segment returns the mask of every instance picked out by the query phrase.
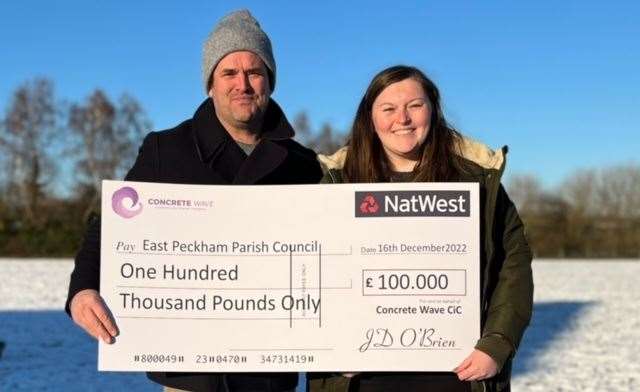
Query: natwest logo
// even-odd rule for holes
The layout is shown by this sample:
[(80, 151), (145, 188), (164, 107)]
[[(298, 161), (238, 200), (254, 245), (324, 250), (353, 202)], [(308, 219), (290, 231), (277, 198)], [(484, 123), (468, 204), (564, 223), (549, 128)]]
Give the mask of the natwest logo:
[(360, 204), (360, 212), (363, 214), (371, 214), (375, 213), (379, 210), (379, 206), (376, 200), (373, 195), (367, 194), (362, 200)]
[(112, 197), (112, 208), (115, 213), (124, 218), (132, 218), (142, 212), (142, 205), (139, 201), (138, 193), (131, 187), (127, 186), (119, 189), (120, 190), (115, 191)]
[(422, 216), (457, 217), (470, 217), (470, 192), (462, 190), (434, 190), (432, 191), (387, 191), (355, 192), (355, 217), (394, 217), (405, 216), (409, 217)]

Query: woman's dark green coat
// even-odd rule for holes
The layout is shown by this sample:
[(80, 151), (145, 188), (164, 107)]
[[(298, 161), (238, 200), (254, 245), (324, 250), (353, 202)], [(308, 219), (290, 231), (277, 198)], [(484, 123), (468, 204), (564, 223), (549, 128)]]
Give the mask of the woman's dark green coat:
[[(497, 362), (499, 371), (497, 375), (483, 382), (472, 382), (472, 391), (510, 391), (511, 362), (532, 315), (533, 293), (533, 283), (531, 267), (532, 253), (526, 240), (524, 227), (513, 203), (509, 198), (500, 181), (506, 162), (506, 147), (494, 152), (481, 144), (463, 138), (459, 146), (465, 165), (466, 173), (461, 180), (467, 182), (478, 182), (480, 186), (481, 202), (481, 312), (482, 334), (475, 347), (491, 356)], [(325, 171), (322, 183), (340, 183), (344, 182), (341, 170), (347, 150), (343, 149), (331, 156), (319, 156)], [(311, 391), (320, 390), (315, 387), (321, 384), (321, 379), (327, 374), (309, 374)]]

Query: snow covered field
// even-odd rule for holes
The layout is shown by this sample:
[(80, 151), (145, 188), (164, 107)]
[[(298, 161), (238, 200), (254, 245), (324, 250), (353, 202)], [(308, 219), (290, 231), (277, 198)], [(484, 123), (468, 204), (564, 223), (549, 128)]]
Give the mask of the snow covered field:
[[(640, 261), (599, 262), (595, 261), (535, 261), (534, 276), (536, 286), (534, 318), (516, 359), (514, 370), (513, 386), (515, 391), (640, 391)], [(96, 368), (97, 345), (74, 325), (62, 310), (72, 263), (67, 260), (0, 260), (0, 340), (8, 343), (0, 362), (0, 391), (61, 390), (69, 391), (114, 390), (161, 391), (159, 387), (148, 381), (144, 375), (121, 373), (97, 373)]]

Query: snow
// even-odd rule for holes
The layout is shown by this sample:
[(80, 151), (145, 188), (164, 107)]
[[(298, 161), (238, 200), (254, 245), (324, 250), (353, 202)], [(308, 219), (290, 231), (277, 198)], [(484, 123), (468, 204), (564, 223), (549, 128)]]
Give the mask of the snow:
[[(640, 313), (637, 308), (640, 303), (640, 264), (639, 260), (617, 261), (539, 261), (534, 262), (535, 300), (534, 317), (522, 343), (514, 364), (513, 389), (531, 391), (640, 391)], [(6, 342), (7, 346), (0, 361), (0, 389), (9, 391), (56, 390), (75, 391), (112, 390), (161, 391), (161, 387), (149, 381), (141, 373), (99, 373), (96, 369), (97, 347), (94, 341), (72, 323), (63, 310), (72, 262), (68, 260), (20, 260), (0, 259), (0, 340)]]
[(640, 391), (640, 313), (637, 308), (640, 303), (640, 261), (538, 261), (534, 262), (535, 302), (533, 319), (515, 361), (513, 384), (514, 390), (543, 391)]
[(162, 388), (148, 380), (143, 373), (97, 373), (97, 344), (74, 324), (63, 310), (67, 292), (69, 276), (74, 264), (69, 260), (44, 260), (0, 261), (0, 337), (7, 345), (0, 361), (0, 391), (99, 391), (122, 390), (160, 392)]

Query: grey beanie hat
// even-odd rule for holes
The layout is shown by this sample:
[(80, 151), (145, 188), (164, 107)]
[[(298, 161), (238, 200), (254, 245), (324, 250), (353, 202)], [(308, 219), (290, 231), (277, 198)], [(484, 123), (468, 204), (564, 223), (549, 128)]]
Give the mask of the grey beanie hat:
[(212, 72), (221, 59), (228, 54), (237, 51), (249, 51), (254, 53), (260, 57), (269, 71), (271, 91), (275, 88), (276, 66), (272, 51), (271, 43), (268, 36), (260, 27), (259, 23), (251, 14), (248, 10), (244, 9), (231, 13), (220, 20), (206, 40), (203, 47), (203, 64), (202, 69), (203, 81), (206, 93), (208, 93), (209, 82)]

